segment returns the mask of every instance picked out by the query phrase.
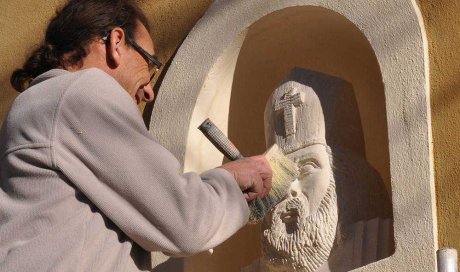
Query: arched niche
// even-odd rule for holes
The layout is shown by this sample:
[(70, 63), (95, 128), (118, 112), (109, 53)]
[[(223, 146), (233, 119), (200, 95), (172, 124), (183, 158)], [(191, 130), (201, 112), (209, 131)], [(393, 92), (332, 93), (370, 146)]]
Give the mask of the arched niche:
[[(392, 196), (396, 250), (391, 257), (358, 269), (359, 271), (420, 270), (435, 270), (435, 250), (437, 245), (430, 120), (427, 47), (422, 20), (415, 1), (325, 1), (305, 1), (216, 1), (191, 32), (179, 50), (164, 80), (151, 120), (152, 134), (184, 163), (184, 171), (201, 171), (222, 164), (222, 156), (200, 134), (196, 127), (208, 116), (234, 140), (244, 153), (249, 155), (262, 152), (264, 148), (263, 133), (263, 108), (268, 97), (292, 66), (299, 66), (331, 74), (353, 83), (363, 127), (367, 160), (381, 173)], [(249, 264), (259, 252), (255, 235), (257, 228), (244, 229), (218, 249), (214, 256), (202, 256), (185, 263), (185, 271), (221, 271), (225, 267), (231, 270)]]
[[(343, 16), (328, 9), (311, 6), (287, 8), (268, 14), (249, 27), (239, 53), (231, 87), (231, 94), (229, 112), (218, 112), (224, 116), (228, 116), (228, 135), (245, 154), (261, 154), (265, 149), (263, 126), (263, 113), (266, 101), (270, 95), (294, 66), (325, 73), (342, 79), (352, 84), (360, 113), (363, 129), (365, 157), (382, 176), (391, 194), (388, 140), (384, 89), (379, 65), (373, 49), (364, 35), (356, 26)], [(204, 106), (197, 105), (195, 110)], [(199, 95), (198, 103), (202, 102)]]

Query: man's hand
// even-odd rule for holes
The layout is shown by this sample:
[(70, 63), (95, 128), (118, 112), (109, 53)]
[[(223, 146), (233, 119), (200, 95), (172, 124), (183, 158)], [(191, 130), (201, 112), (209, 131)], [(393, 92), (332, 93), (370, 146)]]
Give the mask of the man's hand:
[(234, 177), (248, 202), (258, 197), (265, 197), (270, 192), (272, 185), (272, 172), (269, 164), (267, 160), (263, 155), (259, 155), (242, 159), (224, 164), (220, 167), (230, 172)]

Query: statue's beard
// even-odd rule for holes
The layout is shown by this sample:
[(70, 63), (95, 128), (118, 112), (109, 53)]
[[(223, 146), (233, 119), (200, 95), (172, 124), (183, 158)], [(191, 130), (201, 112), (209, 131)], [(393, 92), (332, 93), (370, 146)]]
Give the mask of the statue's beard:
[(338, 216), (337, 211), (337, 202), (334, 181), (331, 181), (325, 196), (322, 200), (318, 209), (314, 214), (309, 215), (308, 206), (305, 199), (297, 198), (287, 199), (277, 205), (272, 214), (264, 224), (264, 228), (262, 241), (263, 253), (263, 262), (271, 271), (290, 271), (295, 270), (310, 271), (314, 271), (327, 261), (334, 243), (336, 233)]

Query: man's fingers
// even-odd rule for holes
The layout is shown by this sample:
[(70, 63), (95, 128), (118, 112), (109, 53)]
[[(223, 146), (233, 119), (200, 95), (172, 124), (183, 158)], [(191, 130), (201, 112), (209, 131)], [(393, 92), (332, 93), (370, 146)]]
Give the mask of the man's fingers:
[(265, 191), (263, 181), (260, 177), (258, 179), (254, 181), (254, 187), (253, 191), (257, 192), (259, 196), (259, 197), (263, 197), (267, 196), (265, 194), (266, 189)]
[(269, 193), (272, 187), (272, 176), (270, 175), (271, 176), (264, 178), (266, 179), (262, 178), (264, 192), (265, 196)]
[(263, 191), (262, 193), (263, 197), (267, 196), (270, 191), (272, 187), (272, 170), (268, 161), (264, 156), (258, 156), (258, 160), (260, 161), (259, 168), (259, 173), (263, 183)]
[(268, 195), (272, 185), (272, 172), (269, 164), (267, 160), (264, 156), (260, 155), (261, 156), (256, 156), (242, 159), (224, 164), (220, 167), (229, 171), (234, 177), (245, 196), (246, 200), (250, 201), (258, 197), (264, 197)]
[(244, 196), (246, 200), (247, 201), (249, 202), (257, 198), (258, 194), (257, 196), (257, 193), (253, 192), (246, 192), (245, 191)]

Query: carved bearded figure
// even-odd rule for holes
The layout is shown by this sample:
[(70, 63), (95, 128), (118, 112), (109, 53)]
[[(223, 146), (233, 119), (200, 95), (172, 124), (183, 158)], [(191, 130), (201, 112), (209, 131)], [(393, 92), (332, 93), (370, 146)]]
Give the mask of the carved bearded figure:
[(331, 162), (331, 153), (325, 139), (325, 125), (323, 113), (320, 101), (313, 89), (294, 81), (287, 81), (274, 92), (267, 103), (265, 111), (265, 130), (267, 146), (277, 143), (285, 154), (299, 165), (300, 175), (291, 185), (287, 197), (275, 207), (265, 219), (263, 224), (262, 253), (261, 265), (263, 270), (276, 271), (314, 271), (327, 261), (335, 240), (338, 220), (336, 191)]
[(265, 138), (267, 147), (276, 143), (287, 156), (297, 163), (300, 173), (299, 177), (292, 182), (286, 197), (265, 216), (262, 226), (262, 257), (243, 270), (244, 272), (263, 271), (292, 271), (341, 272), (348, 271), (390, 256), (394, 251), (394, 241), (392, 233), (392, 223), (391, 202), (380, 175), (366, 159), (364, 140), (360, 116), (352, 85), (342, 79), (329, 75), (296, 67), (291, 70), (281, 84), (271, 95), (265, 107)]

